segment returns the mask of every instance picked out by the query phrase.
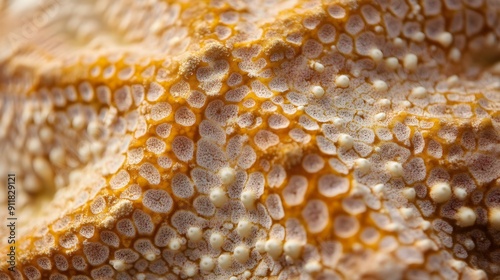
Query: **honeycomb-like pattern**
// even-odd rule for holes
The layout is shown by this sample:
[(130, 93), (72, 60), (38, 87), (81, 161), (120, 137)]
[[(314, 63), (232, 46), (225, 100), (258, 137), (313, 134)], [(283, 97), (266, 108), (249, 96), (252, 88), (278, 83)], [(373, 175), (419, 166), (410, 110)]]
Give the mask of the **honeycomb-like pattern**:
[[(0, 2), (0, 38), (4, 39), (0, 54), (0, 172), (18, 174), (18, 262), (16, 271), (9, 271), (5, 253), (0, 256), (0, 279), (232, 279), (491, 279), (500, 274), (500, 3), (496, 0), (258, 1), (216, 0), (204, 1), (50, 1), (34, 7)], [(0, 193), (2, 208), (8, 203), (4, 191)], [(0, 248), (7, 249), (6, 239), (0, 239)], [(0, 227), (0, 236), (7, 235), (7, 228)], [(0, 219), (5, 221), (6, 213), (0, 210)]]

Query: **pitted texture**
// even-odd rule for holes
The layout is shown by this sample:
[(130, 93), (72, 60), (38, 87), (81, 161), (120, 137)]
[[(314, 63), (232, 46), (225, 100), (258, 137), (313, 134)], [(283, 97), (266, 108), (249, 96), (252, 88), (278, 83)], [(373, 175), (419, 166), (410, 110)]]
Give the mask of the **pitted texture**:
[[(102, 1), (74, 2), (55, 0), (34, 8), (0, 3), (3, 46), (0, 52), (0, 153), (6, 155), (0, 163), (0, 173), (15, 172), (18, 178), (18, 263), (16, 272), (7, 271), (4, 253), (0, 258), (0, 279), (296, 279), (485, 279), (500, 274), (500, 2), (495, 0), (347, 1), (232, 1)], [(36, 22), (18, 22), (23, 18), (42, 18)], [(5, 206), (7, 199), (2, 191), (0, 201)]]

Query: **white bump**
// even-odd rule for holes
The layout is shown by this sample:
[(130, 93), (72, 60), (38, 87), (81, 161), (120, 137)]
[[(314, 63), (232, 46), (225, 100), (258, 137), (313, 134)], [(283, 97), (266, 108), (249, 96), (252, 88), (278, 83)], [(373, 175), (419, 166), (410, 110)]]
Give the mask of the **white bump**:
[(424, 231), (429, 229), (431, 227), (431, 223), (428, 221), (422, 220), (420, 224), (420, 226)]
[(388, 231), (393, 232), (400, 231), (398, 230), (402, 229), (402, 226), (401, 225), (393, 222), (392, 222), (388, 224), (384, 229)]
[(127, 269), (128, 267), (124, 261), (122, 260), (111, 260), (110, 263), (113, 267), (115, 270), (119, 271), (123, 271)]
[(229, 269), (232, 263), (232, 258), (230, 254), (226, 253), (222, 254), (218, 257), (218, 263), (221, 268), (225, 269)]
[(454, 195), (460, 200), (464, 200), (465, 199), (467, 195), (467, 191), (463, 188), (457, 187), (456, 186), (453, 190)]
[(452, 259), (447, 263), (449, 263), (451, 267), (459, 271), (462, 271), (466, 266), (465, 262), (463, 261), (461, 261)]
[(415, 200), (416, 196), (416, 192), (415, 189), (411, 188), (407, 188), (403, 190), (403, 195), (410, 201), (411, 201)]
[(39, 133), (40, 133), (40, 139), (45, 143), (49, 143), (53, 140), (54, 136), (54, 135), (53, 131), (49, 128), (45, 126), (43, 127), (42, 127)]
[(310, 274), (315, 273), (320, 271), (322, 267), (321, 266), (318, 261), (311, 260), (307, 262), (304, 267), (305, 271)]
[(239, 262), (241, 263), (245, 263), (249, 258), (249, 254), (250, 252), (248, 248), (244, 245), (240, 245), (236, 247), (235, 246), (233, 253), (234, 258)]
[(205, 256), (201, 258), (200, 263), (200, 269), (205, 272), (209, 272), (213, 270), (215, 266), (215, 262), (214, 261), (211, 257), (207, 256)]
[(470, 274), (470, 279), (479, 279), (483, 280), (484, 279), (488, 279), (488, 278), (485, 271), (481, 269), (478, 268), (478, 269), (469, 268), (468, 271), (469, 276)]
[(495, 34), (490, 32), (490, 34), (489, 32), (486, 36), (485, 43), (485, 45), (490, 47), (494, 46), (495, 42), (496, 42), (496, 38)]
[(388, 99), (384, 98), (379, 100), (375, 103), (382, 107), (387, 107), (391, 105), (391, 101)]
[(43, 150), (42, 144), (39, 140), (38, 138), (30, 138), (27, 142), (27, 149), (30, 153), (34, 153), (35, 154)]
[(443, 32), (437, 37), (437, 41), (444, 47), (448, 47), (452, 43), (453, 37), (451, 33), (447, 32)]
[(420, 240), (415, 243), (416, 247), (422, 249), (424, 251), (426, 251), (435, 247), (435, 244), (429, 239), (424, 239)]
[(209, 240), (211, 246), (215, 249), (220, 249), (223, 244), (225, 239), (224, 236), (219, 233), (212, 233)]
[(265, 247), (266, 241), (262, 240), (258, 240), (255, 244), (255, 249), (256, 247), (257, 252), (262, 253), (264, 253), (266, 251)]
[(269, 239), (265, 244), (265, 249), (266, 251), (271, 257), (276, 259), (277, 258), (282, 254), (283, 248), (281, 241), (274, 239)]
[(379, 113), (375, 115), (374, 114), (374, 119), (378, 121), (381, 121), (385, 119), (386, 118), (386, 114), (382, 112), (380, 113)]
[(323, 96), (325, 92), (323, 88), (324, 87), (318, 86), (313, 86), (311, 90), (315, 97), (319, 98)]
[(452, 87), (455, 86), (457, 86), (459, 83), (459, 77), (457, 75), (454, 75), (450, 76), (447, 80), (448, 85)]
[(401, 164), (401, 163), (393, 161), (388, 161), (386, 164), (386, 169), (390, 174), (393, 177), (401, 177), (403, 174), (403, 168)]
[(429, 194), (432, 200), (437, 203), (442, 203), (448, 201), (451, 197), (451, 189), (449, 184), (445, 182), (441, 182), (432, 186)]
[(252, 223), (246, 220), (240, 220), (238, 223), (236, 231), (242, 237), (247, 237), (250, 235), (252, 227)]
[(332, 121), (334, 125), (338, 127), (344, 124), (344, 123), (343, 119), (338, 117), (334, 117)]
[(371, 164), (368, 159), (363, 158), (359, 158), (354, 161), (355, 163), (356, 168), (362, 173), (364, 174), (371, 170)]
[(341, 147), (347, 149), (351, 149), (353, 146), (354, 141), (353, 137), (347, 134), (341, 133), (338, 138), (338, 142), (340, 146)]
[(379, 80), (375, 80), (373, 83), (373, 87), (374, 87), (376, 91), (381, 92), (386, 92), (388, 90), (388, 86), (385, 81)]
[(336, 77), (335, 82), (336, 86), (340, 87), (341, 88), (345, 88), (349, 87), (350, 81), (349, 77), (346, 75), (340, 75)]
[(38, 176), (44, 180), (48, 182), (53, 178), (54, 174), (52, 168), (50, 164), (47, 160), (46, 158), (39, 156), (34, 159), (32, 163), (33, 165), (33, 169)]
[(384, 191), (385, 185), (383, 184), (377, 184), (372, 187), (372, 188), (374, 192), (374, 193), (378, 194)]
[(224, 168), (220, 169), (218, 173), (224, 185), (228, 185), (234, 182), (234, 181), (236, 177), (236, 172), (233, 168), (229, 167), (222, 167)]
[(196, 275), (198, 270), (196, 265), (185, 265), (183, 269), (184, 273), (189, 277), (192, 277)]
[(302, 244), (295, 240), (289, 240), (285, 242), (284, 247), (284, 253), (294, 259), (298, 259), (300, 256), (301, 251), (303, 246), (302, 245)]
[(318, 62), (314, 62), (313, 66), (316, 71), (321, 73), (323, 72), (325, 68), (324, 65)]
[(382, 61), (383, 57), (383, 52), (382, 54), (381, 50), (377, 49), (372, 49), (369, 54), (370, 56), (374, 61), (378, 63), (378, 62)]
[(402, 216), (406, 219), (412, 218), (414, 215), (414, 213), (413, 209), (406, 207), (402, 207), (401, 209), (400, 207), (400, 212)]
[(59, 147), (56, 147), (52, 149), (49, 154), (49, 158), (52, 164), (59, 165), (63, 165), (65, 162), (66, 158), (65, 151), (63, 148)]
[(180, 249), (182, 244), (181, 245), (181, 241), (177, 238), (174, 238), (170, 240), (168, 244), (168, 248), (173, 251), (176, 251)]
[(98, 121), (90, 121), (87, 127), (87, 133), (94, 138), (98, 138), (101, 134), (102, 132), (102, 128)]
[(154, 261), (156, 258), (156, 254), (152, 253), (148, 253), (144, 255), (145, 259), (149, 261)]
[(426, 96), (427, 92), (427, 91), (424, 87), (420, 86), (413, 88), (411, 92), (411, 96), (415, 98), (424, 98)]
[(201, 228), (197, 227), (190, 227), (187, 232), (187, 237), (192, 241), (199, 241), (201, 240), (203, 236), (203, 232)]
[(459, 62), (461, 58), (462, 55), (461, 54), (460, 50), (456, 48), (452, 48), (449, 53), (449, 58), (454, 62)]
[(399, 63), (398, 64), (398, 59), (394, 57), (390, 57), (385, 60), (385, 63), (387, 67), (388, 68), (392, 70), (398, 69), (397, 68)]
[(226, 194), (223, 190), (219, 188), (214, 188), (210, 193), (209, 197), (211, 202), (217, 207), (222, 207), (228, 200), (228, 198)]
[(406, 54), (403, 60), (403, 67), (408, 70), (411, 71), (412, 71), (416, 70), (418, 62), (418, 57), (414, 54), (408, 53), (410, 54)]
[(457, 223), (460, 227), (466, 227), (474, 225), (477, 217), (475, 213), (471, 208), (467, 207), (461, 207), (457, 212), (455, 216)]
[(412, 39), (417, 42), (423, 42), (425, 38), (425, 34), (422, 32), (417, 32), (413, 35)]
[(395, 46), (399, 47), (403, 47), (404, 45), (404, 41), (399, 37), (398, 37), (394, 39), (394, 42)]
[(245, 208), (250, 210), (255, 208), (255, 206), (256, 196), (254, 192), (250, 190), (248, 190), (242, 192), (240, 198), (241, 201), (245, 207)]
[(85, 124), (85, 119), (82, 115), (78, 115), (74, 117), (72, 121), (72, 125), (75, 130), (79, 130), (83, 128)]

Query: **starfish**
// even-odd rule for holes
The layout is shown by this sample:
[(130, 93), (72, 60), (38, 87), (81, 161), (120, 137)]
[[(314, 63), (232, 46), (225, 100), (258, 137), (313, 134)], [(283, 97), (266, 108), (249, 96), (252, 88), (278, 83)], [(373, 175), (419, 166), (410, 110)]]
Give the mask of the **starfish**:
[[(246, 1), (241, 0), (167, 1), (79, 1), (51, 0), (41, 3), (18, 1), (9, 5), (0, 1), (0, 153), (0, 174), (15, 178), (16, 199), (11, 201), (4, 188), (0, 195), (0, 220), (8, 221), (7, 205), (15, 201), (16, 232), (11, 239), (1, 238), (0, 279), (389, 279), (488, 279), (500, 274), (500, 4), (499, 0), (424, 0), (416, 1), (320, 0)], [(1, 226), (0, 236), (12, 236), (9, 227)]]

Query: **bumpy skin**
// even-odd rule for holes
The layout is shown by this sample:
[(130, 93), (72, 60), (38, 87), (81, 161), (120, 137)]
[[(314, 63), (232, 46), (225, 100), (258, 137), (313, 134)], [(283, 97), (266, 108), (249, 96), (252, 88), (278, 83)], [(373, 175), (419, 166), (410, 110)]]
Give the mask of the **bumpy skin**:
[[(18, 192), (17, 271), (6, 270), (6, 239), (1, 238), (0, 279), (432, 279), (486, 279), (500, 273), (500, 0), (262, 1), (74, 1), (56, 0), (38, 5), (2, 4), (0, 81), (0, 173), (16, 172)], [(6, 220), (6, 196), (2, 190), (0, 218)], [(8, 235), (3, 226), (0, 235)]]

